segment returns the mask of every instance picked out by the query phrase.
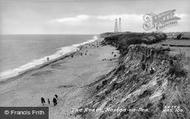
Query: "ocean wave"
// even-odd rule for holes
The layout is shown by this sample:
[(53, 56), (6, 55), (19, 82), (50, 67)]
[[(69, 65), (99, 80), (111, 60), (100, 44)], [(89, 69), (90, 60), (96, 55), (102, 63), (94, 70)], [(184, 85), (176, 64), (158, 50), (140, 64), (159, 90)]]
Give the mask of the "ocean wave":
[(98, 38), (99, 37), (95, 36), (93, 38), (85, 42), (77, 44), (72, 44), (74, 45), (59, 48), (58, 51), (57, 50), (54, 54), (47, 56), (46, 56), (42, 58), (34, 60), (33, 61), (21, 66), (17, 68), (5, 71), (0, 73), (0, 81), (3, 81), (9, 78), (11, 78), (22, 74), (26, 72), (35, 68), (37, 68), (45, 65), (50, 63), (63, 57), (69, 54), (76, 52), (78, 49), (79, 51), (79, 47), (86, 44), (91, 43), (97, 40)]

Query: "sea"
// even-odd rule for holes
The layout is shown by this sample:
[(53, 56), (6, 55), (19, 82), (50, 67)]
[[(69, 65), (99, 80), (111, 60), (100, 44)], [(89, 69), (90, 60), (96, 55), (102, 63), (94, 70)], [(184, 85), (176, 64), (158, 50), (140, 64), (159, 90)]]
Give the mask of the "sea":
[(68, 53), (75, 52), (77, 49), (77, 47), (83, 44), (97, 40), (97, 37), (94, 35), (1, 35), (0, 37), (0, 81), (2, 80), (1, 79), (8, 78), (12, 76), (15, 76), (25, 71), (47, 62), (47, 56), (49, 61), (52, 61)]

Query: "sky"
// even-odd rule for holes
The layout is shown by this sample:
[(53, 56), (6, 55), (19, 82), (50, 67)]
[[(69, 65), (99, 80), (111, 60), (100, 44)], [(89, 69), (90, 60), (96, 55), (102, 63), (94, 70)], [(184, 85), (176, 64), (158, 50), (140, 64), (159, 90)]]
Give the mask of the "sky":
[(163, 31), (169, 32), (173, 32), (180, 31), (178, 32), (190, 31), (190, 20), (189, 22), (190, 14), (190, 10), (189, 6), (190, 2), (189, 0), (0, 0), (0, 34), (98, 34), (104, 32), (112, 32), (114, 29), (114, 24), (115, 18), (122, 17), (122, 31), (128, 31), (143, 32), (145, 31), (142, 26), (144, 22), (142, 17), (146, 14), (151, 13), (158, 14), (165, 11), (169, 10), (176, 9), (175, 15), (181, 18), (175, 26), (166, 27)]

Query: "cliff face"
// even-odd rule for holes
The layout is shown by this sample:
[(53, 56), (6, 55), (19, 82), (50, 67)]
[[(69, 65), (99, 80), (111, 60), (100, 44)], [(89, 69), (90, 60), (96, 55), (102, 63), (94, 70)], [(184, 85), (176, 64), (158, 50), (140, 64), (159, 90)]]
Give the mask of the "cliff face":
[[(105, 38), (104, 44), (110, 44), (118, 47), (118, 51), (123, 52), (119, 58), (118, 66), (112, 71), (106, 75), (96, 82), (88, 86), (89, 91), (91, 96), (80, 109), (83, 110), (76, 114), (84, 118), (88, 118), (109, 119), (165, 119), (167, 118), (172, 119), (176, 119), (180, 118), (189, 119), (190, 117), (190, 85), (189, 74), (183, 67), (184, 58), (181, 54), (173, 56), (169, 55), (169, 49), (147, 47), (139, 45), (130, 45), (135, 43), (126, 42), (122, 39), (130, 36), (119, 36), (118, 38), (114, 36), (114, 38)], [(144, 38), (143, 34), (140, 39)], [(116, 38), (118, 40), (112, 40)], [(151, 37), (155, 37), (154, 35)]]

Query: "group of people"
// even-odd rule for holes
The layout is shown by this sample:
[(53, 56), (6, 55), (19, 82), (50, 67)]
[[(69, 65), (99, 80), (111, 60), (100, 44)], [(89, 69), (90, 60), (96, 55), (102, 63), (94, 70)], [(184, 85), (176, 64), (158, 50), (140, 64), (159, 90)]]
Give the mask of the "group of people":
[[(52, 101), (54, 106), (56, 106), (58, 101), (57, 102), (58, 98), (58, 96), (59, 95), (55, 94)], [(41, 102), (43, 106), (44, 106), (46, 102), (44, 97), (41, 97)], [(48, 97), (47, 102), (50, 106), (51, 102), (49, 98)]]

